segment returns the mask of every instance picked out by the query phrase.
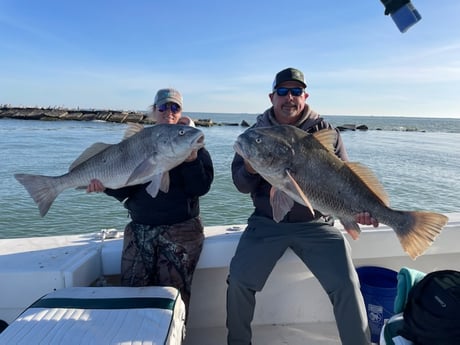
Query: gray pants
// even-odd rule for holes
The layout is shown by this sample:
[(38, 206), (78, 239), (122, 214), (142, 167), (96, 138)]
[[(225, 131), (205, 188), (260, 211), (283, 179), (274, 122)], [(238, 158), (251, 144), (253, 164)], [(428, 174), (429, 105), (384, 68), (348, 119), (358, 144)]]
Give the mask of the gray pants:
[(291, 248), (300, 258), (319, 281), (328, 295), (332, 305), (340, 337), (343, 345), (370, 345), (370, 338), (365, 307), (359, 287), (359, 280), (351, 259), (349, 244), (339, 230), (322, 220), (305, 223), (277, 223), (267, 218), (255, 216), (251, 216), (248, 221), (248, 226), (242, 235), (235, 253), (230, 265), (230, 273), (228, 278), (227, 301), (227, 311), (228, 345), (250, 345), (252, 336), (251, 327), (255, 306), (255, 291), (261, 291), (268, 277), (278, 260), (283, 254), (287, 248)]

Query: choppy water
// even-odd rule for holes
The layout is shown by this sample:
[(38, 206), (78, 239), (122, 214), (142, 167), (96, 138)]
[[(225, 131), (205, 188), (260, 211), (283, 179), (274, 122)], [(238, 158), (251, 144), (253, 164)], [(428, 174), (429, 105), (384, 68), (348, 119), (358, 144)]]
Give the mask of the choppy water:
[[(57, 175), (65, 173), (73, 160), (86, 148), (96, 141), (117, 143), (123, 135), (125, 125), (111, 123), (63, 121), (54, 122), (1, 119), (0, 127), (0, 238), (40, 236), (96, 232), (104, 228), (116, 228), (121, 231), (128, 221), (127, 213), (120, 202), (103, 194), (87, 194), (83, 191), (67, 190), (58, 196), (45, 218), (40, 217), (36, 206), (23, 187), (14, 179), (13, 174), (18, 172)], [(422, 209), (443, 212), (460, 212), (460, 179), (458, 175), (460, 163), (460, 119), (438, 119), (416, 118), (329, 116), (328, 120), (336, 126), (346, 124), (366, 124), (370, 130), (342, 133), (351, 160), (366, 164), (375, 172), (387, 190), (393, 207), (400, 209)], [(231, 181), (230, 166), (233, 155), (233, 141), (246, 128), (237, 126), (215, 126), (208, 128), (201, 128), (205, 134), (207, 148), (210, 152), (215, 166), (215, 179), (210, 192), (200, 200), (204, 225), (243, 224), (253, 209), (248, 196), (237, 192)], [(191, 114), (193, 118), (212, 118), (215, 122), (239, 123), (244, 119), (250, 124), (254, 123), (255, 115), (235, 114)]]

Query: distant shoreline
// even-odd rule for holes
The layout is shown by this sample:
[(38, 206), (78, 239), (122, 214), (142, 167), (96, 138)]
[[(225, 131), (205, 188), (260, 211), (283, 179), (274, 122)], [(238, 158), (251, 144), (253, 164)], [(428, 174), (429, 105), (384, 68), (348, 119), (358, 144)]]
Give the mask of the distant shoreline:
[[(128, 123), (128, 122), (144, 124), (154, 124), (155, 122), (146, 112), (134, 111), (107, 110), (83, 109), (51, 108), (23, 107), (0, 106), (0, 118), (4, 118), (28, 120), (61, 121), (59, 120), (92, 121), (96, 120), (119, 123)], [(244, 126), (248, 128), (249, 124), (244, 120), (240, 123), (216, 123), (211, 119), (193, 119), (196, 126), (209, 127), (216, 125)]]
[[(89, 109), (53, 107), (15, 107), (8, 104), (0, 104), (0, 119), (4, 118), (26, 120), (59, 121), (69, 120), (80, 121), (101, 121), (125, 124), (130, 122), (149, 125), (156, 124), (147, 111), (130, 111), (106, 109)], [(228, 126), (234, 126), (249, 127), (251, 124), (244, 119), (239, 119), (234, 122), (230, 119), (229, 122), (216, 122), (212, 119), (213, 113), (192, 113), (188, 112), (187, 115), (191, 117), (197, 127)], [(370, 129), (377, 130), (383, 130), (380, 126), (369, 128), (367, 124), (356, 124), (351, 122), (355, 121), (359, 118), (355, 116), (351, 121), (340, 125), (334, 124), (339, 131), (366, 131)], [(419, 130), (416, 126), (408, 127), (403, 124), (395, 130), (400, 130), (409, 132), (418, 131), (426, 132), (424, 129)], [(394, 117), (397, 118), (406, 118), (404, 117)], [(215, 115), (219, 118), (217, 112)], [(412, 119), (410, 116), (406, 119)], [(195, 118), (197, 117), (205, 117), (203, 118)]]
[[(27, 120), (60, 121), (63, 120), (86, 121), (93, 121), (97, 120), (102, 121), (120, 123), (125, 123), (154, 124), (155, 122), (148, 114), (147, 112), (135, 111), (107, 110), (85, 109), (78, 109), (56, 108), (22, 107), (0, 106), (0, 119), (5, 118)], [(243, 120), (239, 123), (228, 122), (216, 123), (211, 118), (203, 119), (197, 119), (193, 118), (195, 125), (200, 127), (223, 126), (238, 126), (249, 127), (250, 125), (247, 121)], [(340, 131), (351, 130), (366, 130), (369, 128), (365, 125), (344, 124), (343, 126), (336, 126)]]

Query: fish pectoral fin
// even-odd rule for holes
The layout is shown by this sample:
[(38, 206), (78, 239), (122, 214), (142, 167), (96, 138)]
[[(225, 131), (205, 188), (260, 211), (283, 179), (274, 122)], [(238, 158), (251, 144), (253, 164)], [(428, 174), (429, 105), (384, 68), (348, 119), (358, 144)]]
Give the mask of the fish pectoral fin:
[(286, 171), (287, 176), (290, 182), (287, 187), (293, 192), (299, 195), (299, 197), (303, 200), (304, 204), (310, 211), (312, 216), (314, 216), (315, 212), (309, 200), (298, 184), (292, 176), (289, 171)]
[(124, 140), (143, 130), (144, 128), (145, 127), (141, 124), (136, 123), (128, 122), (128, 126), (125, 132), (122, 140)]
[(294, 204), (294, 200), (281, 190), (272, 187), (270, 191), (270, 203), (272, 207), (273, 218), (276, 222), (280, 222), (285, 216), (292, 208)]
[(170, 181), (170, 177), (169, 172), (166, 172), (162, 174), (161, 183), (159, 188), (162, 192), (166, 193), (169, 191)]
[(154, 175), (150, 183), (146, 188), (146, 190), (154, 199), (157, 195), (159, 190), (160, 190), (166, 194), (169, 190), (170, 182), (169, 172), (165, 172), (165, 173)]
[(157, 175), (159, 174), (155, 172), (156, 164), (156, 162), (151, 158), (145, 160), (140, 164), (136, 167), (128, 179), (126, 183), (126, 185), (131, 185), (135, 184), (144, 183), (150, 180), (152, 176)]
[(152, 177), (151, 181), (146, 188), (147, 193), (153, 197), (151, 198), (155, 198), (157, 196), (158, 192), (161, 188), (160, 188), (163, 177), (163, 174), (157, 174)]
[(101, 142), (97, 142), (99, 143), (95, 143), (89, 147), (81, 154), (77, 158), (69, 167), (69, 171), (71, 171), (76, 168), (76, 167), (89, 159), (94, 156), (103, 151), (109, 147), (113, 145), (111, 144), (103, 143)]
[(383, 186), (380, 182), (377, 177), (368, 167), (356, 162), (345, 162), (344, 164), (354, 172), (369, 189), (373, 192), (376, 197), (380, 199), (385, 206), (389, 206), (390, 202), (389, 201), (389, 197), (385, 190)]
[(353, 220), (349, 220), (339, 219), (344, 228), (347, 232), (352, 238), (353, 240), (357, 240), (358, 239), (361, 232), (361, 230), (357, 222)]

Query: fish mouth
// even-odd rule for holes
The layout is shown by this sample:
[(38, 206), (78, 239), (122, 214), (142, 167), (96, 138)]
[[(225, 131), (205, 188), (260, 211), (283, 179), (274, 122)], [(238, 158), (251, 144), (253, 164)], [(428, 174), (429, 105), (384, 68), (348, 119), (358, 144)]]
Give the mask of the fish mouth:
[(244, 158), (246, 158), (246, 156), (243, 151), (241, 144), (239, 142), (235, 142), (233, 146), (234, 151), (239, 155)]

